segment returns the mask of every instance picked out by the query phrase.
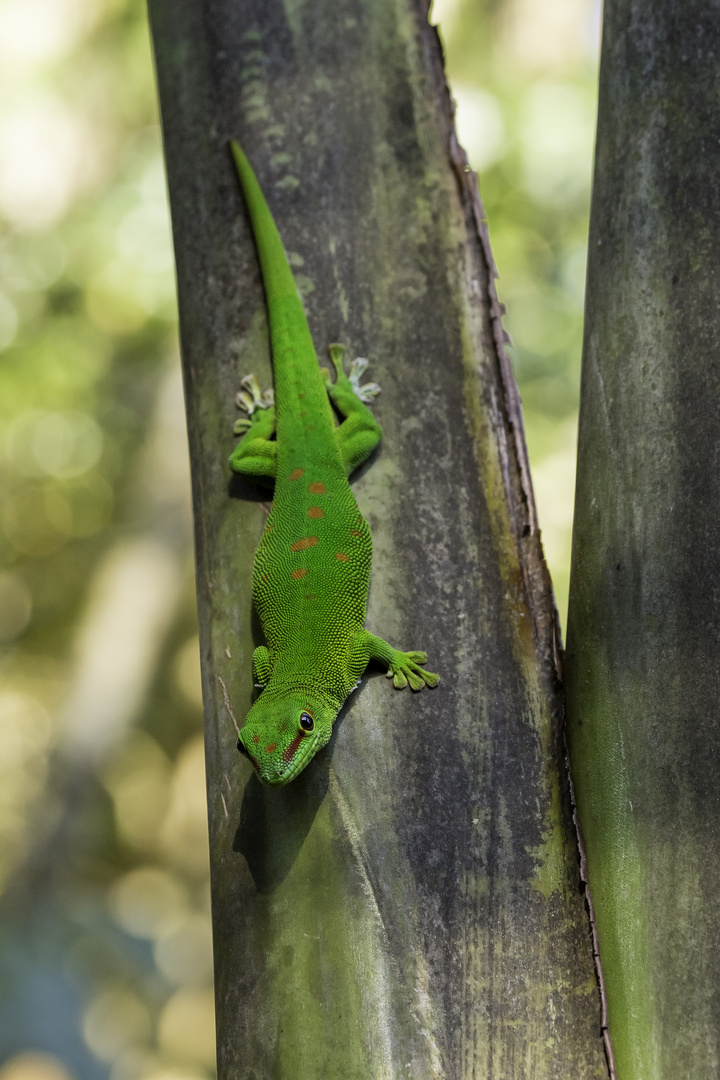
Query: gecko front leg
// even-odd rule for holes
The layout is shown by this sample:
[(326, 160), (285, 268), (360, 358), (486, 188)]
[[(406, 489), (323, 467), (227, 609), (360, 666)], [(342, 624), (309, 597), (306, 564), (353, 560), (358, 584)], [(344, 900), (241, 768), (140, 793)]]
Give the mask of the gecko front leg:
[(362, 630), (356, 634), (353, 644), (353, 657), (359, 659), (364, 668), (373, 659), (387, 666), (387, 677), (392, 678), (395, 689), (403, 689), (409, 685), (413, 691), (421, 691), (425, 686), (436, 687), (440, 681), (438, 675), (427, 671), (419, 665), (426, 664), (427, 657), (425, 652), (419, 651), (403, 652), (395, 649), (385, 641), (366, 630)]
[(269, 651), (266, 646), (259, 646), (254, 649), (252, 660), (253, 676), (254, 685), (258, 688), (263, 688), (268, 682), (272, 673), (272, 663)]

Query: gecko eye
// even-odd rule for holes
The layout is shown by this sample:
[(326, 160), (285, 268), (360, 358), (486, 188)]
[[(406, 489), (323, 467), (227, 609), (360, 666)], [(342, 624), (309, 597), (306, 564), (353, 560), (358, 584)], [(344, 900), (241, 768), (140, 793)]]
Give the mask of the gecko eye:
[(237, 748), (240, 753), (245, 756), (249, 758), (249, 754), (241, 740), (238, 737), (237, 744)]
[(313, 731), (314, 727), (314, 718), (305, 712), (303, 712), (300, 717), (299, 724), (300, 730), (305, 733), (309, 733)]

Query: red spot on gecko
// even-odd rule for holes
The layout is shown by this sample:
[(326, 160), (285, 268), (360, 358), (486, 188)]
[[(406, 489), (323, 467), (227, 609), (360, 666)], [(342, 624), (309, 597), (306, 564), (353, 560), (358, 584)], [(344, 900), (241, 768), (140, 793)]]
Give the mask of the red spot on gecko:
[(363, 535), (361, 531), (355, 530), (351, 530), (351, 535), (356, 537), (360, 537)]
[(268, 581), (269, 579), (269, 575), (265, 574), (262, 575), (262, 580), (264, 581)]
[(308, 572), (308, 568), (301, 568), (292, 571), (290, 575), (292, 579), (297, 580), (301, 579), (307, 576)]
[(290, 545), (290, 550), (293, 552), (298, 552), (317, 545), (318, 541), (318, 537), (310, 536), (297, 541)]
[(292, 481), (299, 479), (304, 475), (304, 470), (301, 468), (297, 468), (290, 474), (289, 479)]
[(314, 494), (322, 495), (326, 493), (326, 489), (325, 485), (321, 482), (314, 482), (309, 485), (308, 489), (309, 493)]
[(340, 553), (336, 553), (336, 559), (339, 561), (345, 562), (349, 561), (349, 557), (343, 553), (338, 552)]
[(276, 748), (276, 743), (272, 743), (265, 747), (265, 749), (266, 753), (270, 754), (274, 752)]
[(301, 733), (298, 733), (288, 745), (283, 753), (283, 762), (286, 764), (290, 764), (300, 744), (303, 740), (305, 736)]
[(253, 742), (257, 744), (260, 740), (260, 738), (259, 734), (255, 734), (253, 737)]
[(308, 516), (312, 519), (319, 519), (325, 516), (325, 512), (322, 508), (318, 507), (310, 507), (308, 510)]

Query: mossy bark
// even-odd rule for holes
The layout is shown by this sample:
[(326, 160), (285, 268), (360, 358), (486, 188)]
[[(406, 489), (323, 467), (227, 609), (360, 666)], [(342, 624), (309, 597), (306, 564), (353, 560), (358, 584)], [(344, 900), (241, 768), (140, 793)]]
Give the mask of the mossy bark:
[[(455, 140), (439, 42), (420, 0), (232, 0), (150, 0), (175, 238), (196, 519), (198, 584), (206, 713), (220, 1080), (359, 1080), (408, 1077), (600, 1078), (606, 1075), (596, 986), (563, 765), (554, 607), (535, 522), (516, 390), (505, 355), (487, 237), (474, 179)], [(226, 142), (238, 137), (258, 174), (291, 257), (319, 351), (336, 339), (370, 360), (383, 392), (374, 407), (384, 431), (382, 446), (353, 484), (374, 535), (374, 565), (367, 625), (402, 648), (425, 648), (442, 684), (413, 696), (371, 672), (343, 712), (330, 745), (287, 789), (263, 789), (239, 754), (224, 694), (240, 721), (251, 700), (251, 652), (260, 639), (251, 614), (251, 562), (266, 516), (260, 493), (228, 476), (235, 391), (248, 370), (270, 383), (265, 307), (254, 247)]]
[(718, 74), (720, 7), (700, 2), (607, 0), (601, 64), (599, 118), (591, 228), (567, 663), (568, 710), (571, 759), (606, 982), (609, 1020), (619, 1080), (709, 1080), (720, 1076), (720, 727), (720, 612), (717, 581), (720, 546), (720, 336), (718, 332), (720, 223), (717, 196), (720, 162)]

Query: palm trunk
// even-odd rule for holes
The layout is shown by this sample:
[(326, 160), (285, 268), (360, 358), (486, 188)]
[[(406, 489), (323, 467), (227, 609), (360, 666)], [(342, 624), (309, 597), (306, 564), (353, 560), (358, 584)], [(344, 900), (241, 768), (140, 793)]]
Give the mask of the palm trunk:
[(711, 1080), (720, 1076), (720, 897), (720, 828), (718, 790), (720, 775), (720, 608), (717, 601), (718, 554), (720, 550), (719, 405), (720, 336), (718, 332), (720, 222), (717, 201), (720, 149), (718, 134), (718, 54), (720, 50), (720, 10), (702, 2), (608, 0), (605, 10), (595, 182), (592, 212), (567, 665), (568, 709), (571, 758), (606, 981), (609, 1021), (620, 1080)]
[[(193, 477), (206, 720), (220, 1080), (392, 1079), (605, 1077), (599, 1003), (563, 763), (554, 604), (539, 543), (517, 394), (504, 348), (487, 235), (474, 181), (454, 137), (439, 42), (422, 0), (245, 0), (150, 0), (174, 228)], [(370, 359), (383, 392), (375, 407), (384, 432), (382, 448), (353, 484), (360, 507), (372, 526), (375, 554), (367, 625), (403, 648), (425, 648), (443, 683), (431, 694), (396, 693), (384, 678), (368, 677), (350, 702), (327, 749), (287, 789), (262, 789), (237, 751), (229, 707), (241, 720), (251, 700), (251, 652), (258, 640), (250, 609), (250, 565), (266, 514), (255, 490), (227, 476), (236, 391), (241, 375), (253, 370), (267, 386), (270, 374), (264, 301), (254, 248), (226, 143), (235, 136), (253, 161), (294, 266), (319, 354), (333, 340)]]

